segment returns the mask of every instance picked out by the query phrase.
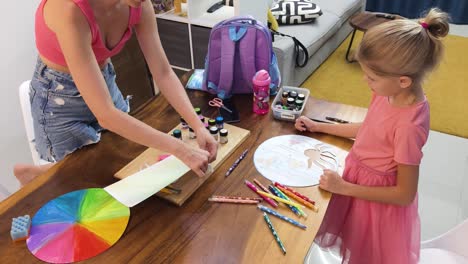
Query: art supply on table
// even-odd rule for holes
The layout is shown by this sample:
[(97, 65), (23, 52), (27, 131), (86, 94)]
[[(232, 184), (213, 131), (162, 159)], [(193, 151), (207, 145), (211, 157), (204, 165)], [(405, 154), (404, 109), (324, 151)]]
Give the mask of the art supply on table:
[(334, 117), (326, 116), (326, 120), (332, 121), (335, 122), (342, 124), (346, 124), (351, 122), (345, 120)]
[(292, 110), (295, 109), (295, 99), (291, 97), (288, 97), (287, 101), (286, 106), (288, 110)]
[(257, 205), (258, 208), (262, 211), (270, 214), (279, 218), (280, 219), (290, 223), (298, 227), (303, 229), (307, 229), (308, 228), (304, 225), (288, 217), (281, 214), (274, 210), (262, 205)]
[(229, 176), (232, 172), (239, 164), (245, 157), (247, 155), (248, 151), (248, 149), (246, 149), (228, 170), (225, 175), (225, 177)]
[(283, 199), (272, 194), (268, 193), (258, 190), (258, 193), (268, 197), (278, 202), (284, 203), (290, 205), (297, 207), (301, 207), (303, 208), (305, 207), (297, 203)]
[(302, 109), (303, 105), (304, 102), (302, 100), (296, 99), (295, 102), (295, 108), (294, 110), (298, 111)]
[(267, 71), (262, 69), (255, 74), (252, 80), (253, 94), (253, 112), (260, 115), (263, 115), (269, 112), (270, 87), (271, 79)]
[(12, 221), (10, 233), (11, 237), (14, 242), (17, 242), (22, 240), (26, 240), (29, 236), (31, 224), (31, 219), (29, 215), (23, 215), (25, 216), (20, 216), (16, 218), (13, 218)]
[(194, 109), (196, 114), (200, 117), (198, 118), (203, 117), (201, 114), (201, 109), (199, 107), (195, 107)]
[(189, 138), (192, 139), (196, 139), (196, 135), (194, 131), (190, 126), (189, 129)]
[(228, 130), (226, 129), (221, 129), (219, 132), (220, 139), (220, 143), (223, 144), (229, 143), (228, 142)]
[(212, 195), (212, 198), (230, 199), (244, 200), (248, 200), (261, 202), (264, 200), (261, 198), (253, 197), (249, 197), (233, 196), (228, 196), (216, 195)]
[(259, 180), (254, 179), (253, 181), (259, 186), (261, 190), (265, 192), (270, 193), (270, 190), (258, 181)]
[(289, 97), (294, 99), (295, 100), (297, 98), (298, 94), (296, 91), (290, 91), (289, 93)]
[(297, 97), (298, 100), (300, 100), (304, 101), (306, 96), (304, 95), (306, 94), (299, 93)]
[(211, 127), (209, 128), (210, 134), (216, 139), (214, 140), (218, 140), (218, 128), (214, 126), (215, 127)]
[(277, 203), (270, 198), (259, 193), (259, 191), (250, 181), (246, 180), (245, 179), (245, 183), (247, 186), (249, 188), (260, 196), (264, 200), (272, 206), (276, 208), (278, 205)]
[(208, 102), (209, 106), (220, 108), (222, 108), (227, 111), (231, 113), (232, 113), (232, 110), (227, 108), (227, 107), (224, 106), (223, 101), (222, 99), (215, 97), (217, 98), (214, 98)]
[(219, 131), (220, 130), (224, 128), (224, 118), (221, 116), (217, 116), (215, 120), (216, 125)]
[(311, 120), (317, 122), (324, 123), (333, 124), (335, 123), (331, 122), (319, 119), (307, 117)]
[(275, 186), (279, 189), (285, 194), (294, 199), (300, 203), (311, 209), (315, 212), (318, 212), (318, 207), (317, 207), (313, 204), (307, 201), (306, 201), (287, 189), (283, 189), (283, 188), (279, 186)]
[(268, 227), (272, 233), (279, 246), (283, 253), (284, 254), (286, 254), (286, 250), (276, 231), (271, 222), (268, 216), (264, 211), (263, 214), (263, 215), (266, 222), (268, 226)]
[(183, 129), (187, 129), (188, 128), (188, 124), (187, 123), (184, 119), (185, 118), (181, 117), (180, 118), (181, 125)]
[(314, 201), (306, 196), (294, 190), (293, 189), (283, 185), (277, 182), (274, 182), (274, 185), (278, 187), (280, 187), (293, 193), (297, 196), (306, 201), (314, 205), (315, 205), (315, 201)]
[(182, 134), (181, 130), (177, 129), (175, 129), (172, 134), (175, 138), (182, 140)]
[(285, 91), (284, 91), (281, 96), (281, 102), (279, 101), (276, 103), (281, 103), (281, 105), (285, 105), (287, 104), (287, 100), (289, 96), (289, 93)]
[(209, 129), (210, 128), (214, 126), (216, 126), (216, 120), (214, 119), (209, 119), (208, 122)]
[[(270, 191), (276, 195), (278, 197), (283, 199), (287, 201), (291, 201), (291, 200), (283, 195), (274, 187), (270, 185), (269, 187)], [(294, 213), (298, 216), (300, 217), (304, 215), (303, 214), (302, 210), (299, 209), (299, 207), (296, 207), (292, 205), (286, 204), (287, 207)]]
[(257, 204), (260, 202), (257, 200), (247, 200), (233, 199), (223, 198), (211, 197), (207, 200), (211, 202), (228, 203), (245, 204)]

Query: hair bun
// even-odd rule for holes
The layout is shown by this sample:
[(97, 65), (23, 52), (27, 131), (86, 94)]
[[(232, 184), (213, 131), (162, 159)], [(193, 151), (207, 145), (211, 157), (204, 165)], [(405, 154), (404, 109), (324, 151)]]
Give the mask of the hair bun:
[(433, 8), (427, 13), (426, 17), (420, 21), (427, 24), (427, 31), (434, 37), (439, 39), (444, 37), (448, 34), (449, 30), (449, 17), (447, 13), (441, 11), (441, 10), (437, 8)]

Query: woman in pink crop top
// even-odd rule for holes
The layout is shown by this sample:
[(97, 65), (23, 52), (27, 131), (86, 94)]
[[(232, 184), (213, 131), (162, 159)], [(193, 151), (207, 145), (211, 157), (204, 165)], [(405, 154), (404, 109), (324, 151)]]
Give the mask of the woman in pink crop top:
[[(184, 162), (200, 176), (204, 175), (210, 162), (216, 158), (217, 150), (217, 143), (199, 120), (178, 78), (170, 67), (160, 41), (151, 2), (146, 0), (42, 0), (37, 10), (35, 23), (36, 43), (39, 53), (39, 57), (30, 87), (30, 96), (36, 147), (42, 159), (55, 162), (77, 149), (100, 141), (100, 131), (107, 129), (137, 143), (171, 153)], [(157, 85), (166, 98), (195, 131), (200, 148), (193, 147), (153, 128), (127, 114), (129, 110), (128, 99), (124, 99), (115, 82), (115, 72), (109, 58), (120, 52), (133, 31), (135, 31), (142, 51)], [(14, 172), (22, 186), (52, 166), (52, 164), (37, 166), (20, 164), (15, 166)]]

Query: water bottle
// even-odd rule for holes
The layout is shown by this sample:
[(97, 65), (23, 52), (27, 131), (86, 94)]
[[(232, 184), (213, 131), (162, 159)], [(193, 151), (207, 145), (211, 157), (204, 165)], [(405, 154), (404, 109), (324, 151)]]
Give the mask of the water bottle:
[(271, 80), (269, 75), (266, 70), (259, 70), (254, 76), (252, 81), (253, 85), (253, 112), (257, 114), (263, 115), (269, 112), (270, 87), (269, 89)]

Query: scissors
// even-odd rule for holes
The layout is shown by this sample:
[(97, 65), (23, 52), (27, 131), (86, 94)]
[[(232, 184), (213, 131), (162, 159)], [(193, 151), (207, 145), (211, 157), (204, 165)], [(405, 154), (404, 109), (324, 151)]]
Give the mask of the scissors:
[(223, 103), (222, 99), (215, 97), (217, 98), (214, 98), (208, 102), (209, 106), (215, 107), (222, 108), (230, 113), (232, 113), (232, 110), (229, 109), (223, 105)]

